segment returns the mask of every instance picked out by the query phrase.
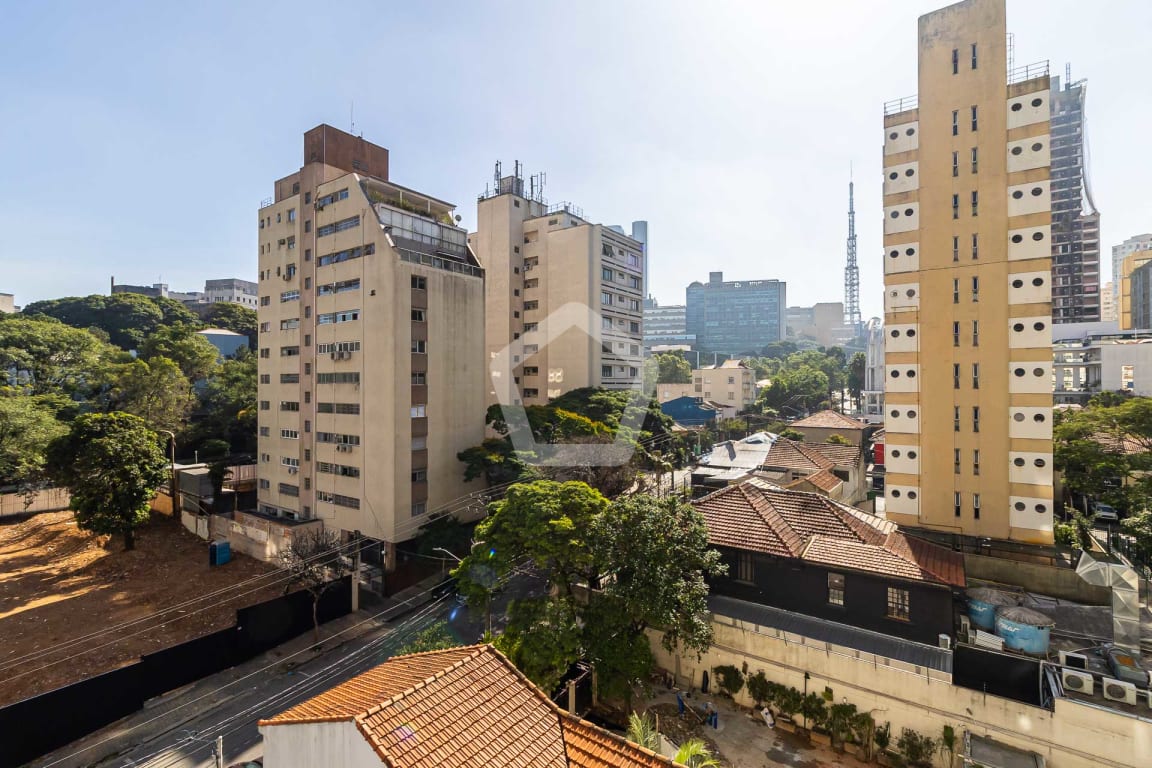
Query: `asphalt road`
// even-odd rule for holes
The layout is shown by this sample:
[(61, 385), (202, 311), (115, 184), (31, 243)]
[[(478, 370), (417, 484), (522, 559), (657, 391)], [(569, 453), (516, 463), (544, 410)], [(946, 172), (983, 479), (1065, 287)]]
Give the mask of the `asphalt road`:
[(262, 755), (262, 740), (256, 725), (259, 720), (273, 716), (384, 661), (410, 642), (417, 633), (448, 616), (458, 606), (450, 595), (435, 604), (418, 609), (408, 617), (321, 654), (291, 669), (279, 665), (259, 675), (218, 704), (200, 713), (195, 719), (156, 737), (128, 752), (101, 764), (105, 766), (147, 766), (151, 768), (214, 766), (213, 748), (216, 737), (223, 736), (225, 766), (241, 765)]

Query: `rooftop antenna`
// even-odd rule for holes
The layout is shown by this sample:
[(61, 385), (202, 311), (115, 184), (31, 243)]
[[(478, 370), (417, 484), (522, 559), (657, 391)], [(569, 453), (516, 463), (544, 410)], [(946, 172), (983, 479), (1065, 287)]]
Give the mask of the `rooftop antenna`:
[(354, 135), (355, 134), (354, 111), (354, 101), (350, 101), (350, 133)]
[(859, 303), (859, 271), (857, 261), (857, 248), (855, 224), (853, 171), (850, 163), (849, 204), (848, 220), (847, 258), (844, 281), (845, 299), (844, 321), (845, 325), (851, 327), (855, 333), (859, 333), (861, 324), (861, 313)]

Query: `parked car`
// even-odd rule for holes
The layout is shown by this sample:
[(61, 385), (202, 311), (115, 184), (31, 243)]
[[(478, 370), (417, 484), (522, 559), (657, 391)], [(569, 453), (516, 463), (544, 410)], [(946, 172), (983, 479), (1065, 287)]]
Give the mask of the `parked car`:
[(1094, 509), (1094, 521), (1100, 523), (1114, 523), (1119, 522), (1119, 514), (1115, 508), (1107, 504), (1097, 503)]

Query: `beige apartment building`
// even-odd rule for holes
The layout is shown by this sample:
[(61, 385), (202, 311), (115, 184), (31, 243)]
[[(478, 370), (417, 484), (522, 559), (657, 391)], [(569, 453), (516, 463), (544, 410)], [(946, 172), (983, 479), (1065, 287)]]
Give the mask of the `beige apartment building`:
[(897, 524), (959, 534), (1050, 544), (1053, 518), (1052, 459), (1051, 237), (1049, 118), (1050, 87), (1047, 62), (1007, 71), (1005, 0), (967, 0), (919, 18), (919, 95), (884, 105), (885, 417), (887, 444), (886, 515)]
[(514, 404), (537, 405), (577, 388), (640, 389), (643, 359), (643, 244), (604, 225), (590, 223), (574, 205), (547, 206), (535, 181), (527, 194), (519, 171), (503, 177), (497, 164), (495, 188), (479, 198), (477, 230), (467, 238), (486, 275), (485, 345), (488, 363), (495, 367), (485, 389), (489, 405), (498, 402), (499, 377), (512, 376)]
[(1146, 248), (1132, 251), (1122, 257), (1119, 270), (1120, 276), (1120, 287), (1117, 299), (1117, 317), (1120, 330), (1132, 330), (1135, 326), (1133, 319), (1133, 295), (1132, 276), (1136, 269), (1152, 260), (1152, 248)]
[(467, 246), (466, 231), (455, 224), (453, 205), (389, 181), (389, 151), (324, 124), (305, 133), (302, 168), (275, 182), (275, 194), (258, 212), (259, 266), (259, 512), (270, 517), (323, 520), (326, 527), (361, 534), (391, 544), (412, 538), (428, 515), (471, 491), (456, 453), (483, 440), (484, 402), (483, 319), (484, 273)]
[(757, 392), (756, 388), (755, 371), (749, 367), (740, 359), (729, 359), (718, 365), (706, 366), (692, 371), (692, 383), (676, 384), (657, 384), (657, 400), (662, 403), (686, 395), (699, 398), (733, 408), (738, 412), (748, 410), (755, 402)]

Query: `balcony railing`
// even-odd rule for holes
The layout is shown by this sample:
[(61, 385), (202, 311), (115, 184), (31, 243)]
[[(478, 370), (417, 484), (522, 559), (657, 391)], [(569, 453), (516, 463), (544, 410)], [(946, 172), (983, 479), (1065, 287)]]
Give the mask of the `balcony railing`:
[(272, 206), (274, 203), (274, 198), (269, 197), (262, 200), (259, 207), (261, 210), (268, 207)]
[(1043, 61), (1013, 68), (1008, 71), (1007, 81), (1009, 85), (1049, 75), (1049, 60)]
[(887, 116), (912, 110), (918, 108), (918, 95), (912, 95), (889, 101), (884, 103), (884, 115)]

